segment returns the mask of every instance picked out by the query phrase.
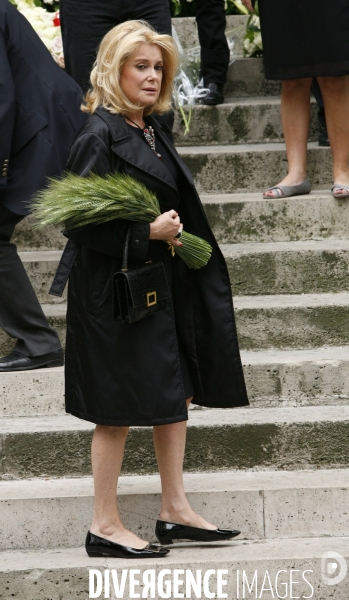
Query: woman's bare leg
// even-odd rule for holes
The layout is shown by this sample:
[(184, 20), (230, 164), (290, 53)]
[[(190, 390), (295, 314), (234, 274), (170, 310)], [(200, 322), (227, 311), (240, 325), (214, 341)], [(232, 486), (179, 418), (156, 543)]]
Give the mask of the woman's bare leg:
[[(186, 437), (186, 431), (187, 421), (166, 425), (154, 426), (153, 431), (154, 445), (161, 479), (162, 489), (162, 502), (160, 516), (160, 520), (188, 525), (202, 528), (215, 529), (218, 527), (208, 522), (202, 517), (193, 511), (185, 495), (183, 479), (183, 465)], [(188, 407), (192, 398), (187, 399)]]
[[(325, 110), (327, 128), (332, 152), (333, 164), (333, 179), (335, 184), (349, 185), (349, 79), (347, 75), (342, 77), (319, 77), (318, 81), (323, 95)], [(348, 193), (345, 189), (341, 193)], [(339, 189), (336, 193), (340, 193)]]
[(114, 427), (97, 425), (93, 437), (91, 453), (95, 493), (93, 518), (91, 528), (91, 532), (101, 537), (109, 539), (117, 543), (135, 548), (143, 548), (148, 543), (125, 528), (121, 520), (117, 506), (116, 489), (123, 459), (125, 444), (128, 432), (128, 427)]
[[(309, 131), (310, 115), (310, 95), (311, 77), (302, 79), (286, 80), (282, 81), (281, 114), (282, 124), (286, 146), (286, 151), (288, 163), (288, 173), (284, 179), (278, 184), (290, 186), (302, 183), (306, 177), (307, 163), (307, 144)], [(272, 198), (278, 195), (274, 192), (266, 192), (263, 196)]]

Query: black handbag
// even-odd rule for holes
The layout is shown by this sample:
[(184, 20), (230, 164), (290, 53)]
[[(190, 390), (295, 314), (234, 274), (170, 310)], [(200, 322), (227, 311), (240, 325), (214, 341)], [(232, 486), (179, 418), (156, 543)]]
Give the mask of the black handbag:
[(164, 266), (162, 262), (158, 262), (152, 263), (149, 259), (144, 266), (128, 269), (128, 251), (131, 228), (129, 228), (126, 238), (121, 271), (114, 274), (113, 279), (113, 316), (115, 321), (119, 320), (123, 323), (131, 323), (139, 320), (165, 308), (167, 300), (170, 296), (170, 291)]

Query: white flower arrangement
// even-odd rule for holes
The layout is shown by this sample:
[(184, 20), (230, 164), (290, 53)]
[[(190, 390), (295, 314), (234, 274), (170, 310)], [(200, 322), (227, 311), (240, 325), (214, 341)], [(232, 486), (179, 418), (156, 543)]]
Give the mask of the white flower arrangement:
[(258, 5), (258, 0), (255, 5), (254, 13), (249, 17), (246, 29), (246, 32), (244, 40), (244, 53), (246, 57), (255, 57), (263, 55), (263, 47), (261, 34), (259, 14)]
[[(26, 17), (49, 51), (54, 59), (60, 67), (64, 68), (64, 58), (60, 24), (59, 17), (59, 13), (50, 12), (41, 6), (37, 6), (33, 0), (13, 0), (13, 3), (24, 17)], [(45, 4), (54, 4), (54, 0), (45, 0)]]

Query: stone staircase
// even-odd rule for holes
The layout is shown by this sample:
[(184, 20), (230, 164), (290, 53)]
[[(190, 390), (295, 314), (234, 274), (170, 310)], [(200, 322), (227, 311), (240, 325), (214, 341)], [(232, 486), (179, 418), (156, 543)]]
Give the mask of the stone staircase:
[[(232, 410), (191, 410), (185, 461), (186, 485), (192, 506), (212, 521), (239, 527), (243, 534), (233, 542), (221, 545), (177, 544), (163, 562), (89, 559), (82, 546), (92, 510), (93, 490), (90, 466), (90, 443), (93, 425), (64, 414), (63, 368), (0, 374), (0, 600), (63, 600), (89, 597), (89, 569), (139, 569), (138, 580), (146, 569), (228, 570), (224, 591), (232, 598), (312, 597), (318, 600), (348, 600), (349, 576), (336, 586), (326, 585), (321, 575), (321, 559), (325, 552), (337, 552), (349, 562), (349, 214), (349, 201), (336, 201), (328, 194), (331, 182), (330, 151), (316, 146), (316, 108), (313, 112), (309, 149), (310, 169), (314, 190), (310, 196), (276, 200), (262, 200), (261, 189), (277, 182), (287, 170), (279, 116), (279, 85), (263, 80), (262, 60), (237, 58), (230, 68), (226, 103), (219, 107), (195, 107), (189, 136), (184, 136), (180, 116), (176, 115), (175, 132), (177, 147), (194, 175), (208, 216), (228, 263), (235, 300), (238, 330), (251, 408)], [(125, 523), (151, 541), (160, 501), (160, 488), (152, 446), (151, 429), (133, 427), (128, 440), (120, 489), (120, 506)], [(16, 243), (47, 316), (64, 343), (66, 298), (56, 299), (47, 294), (65, 239), (55, 227), (37, 233), (29, 217), (17, 227)], [(180, 23), (183, 39), (194, 40), (191, 20)], [(0, 331), (0, 354), (10, 351), (13, 342)], [(255, 570), (259, 575), (256, 589), (243, 588), (242, 573), (248, 574), (250, 588)], [(272, 585), (261, 586), (267, 569)], [(277, 588), (276, 573), (285, 569)], [(314, 571), (306, 575), (311, 587), (301, 575), (306, 570)], [(153, 597), (193, 597), (185, 594)], [(134, 597), (126, 591), (122, 598)]]

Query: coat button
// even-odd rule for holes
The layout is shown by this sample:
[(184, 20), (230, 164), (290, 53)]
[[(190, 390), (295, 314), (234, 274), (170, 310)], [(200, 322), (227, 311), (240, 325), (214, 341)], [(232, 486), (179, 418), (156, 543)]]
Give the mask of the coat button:
[(7, 176), (7, 171), (5, 170), (2, 171), (2, 176)]

